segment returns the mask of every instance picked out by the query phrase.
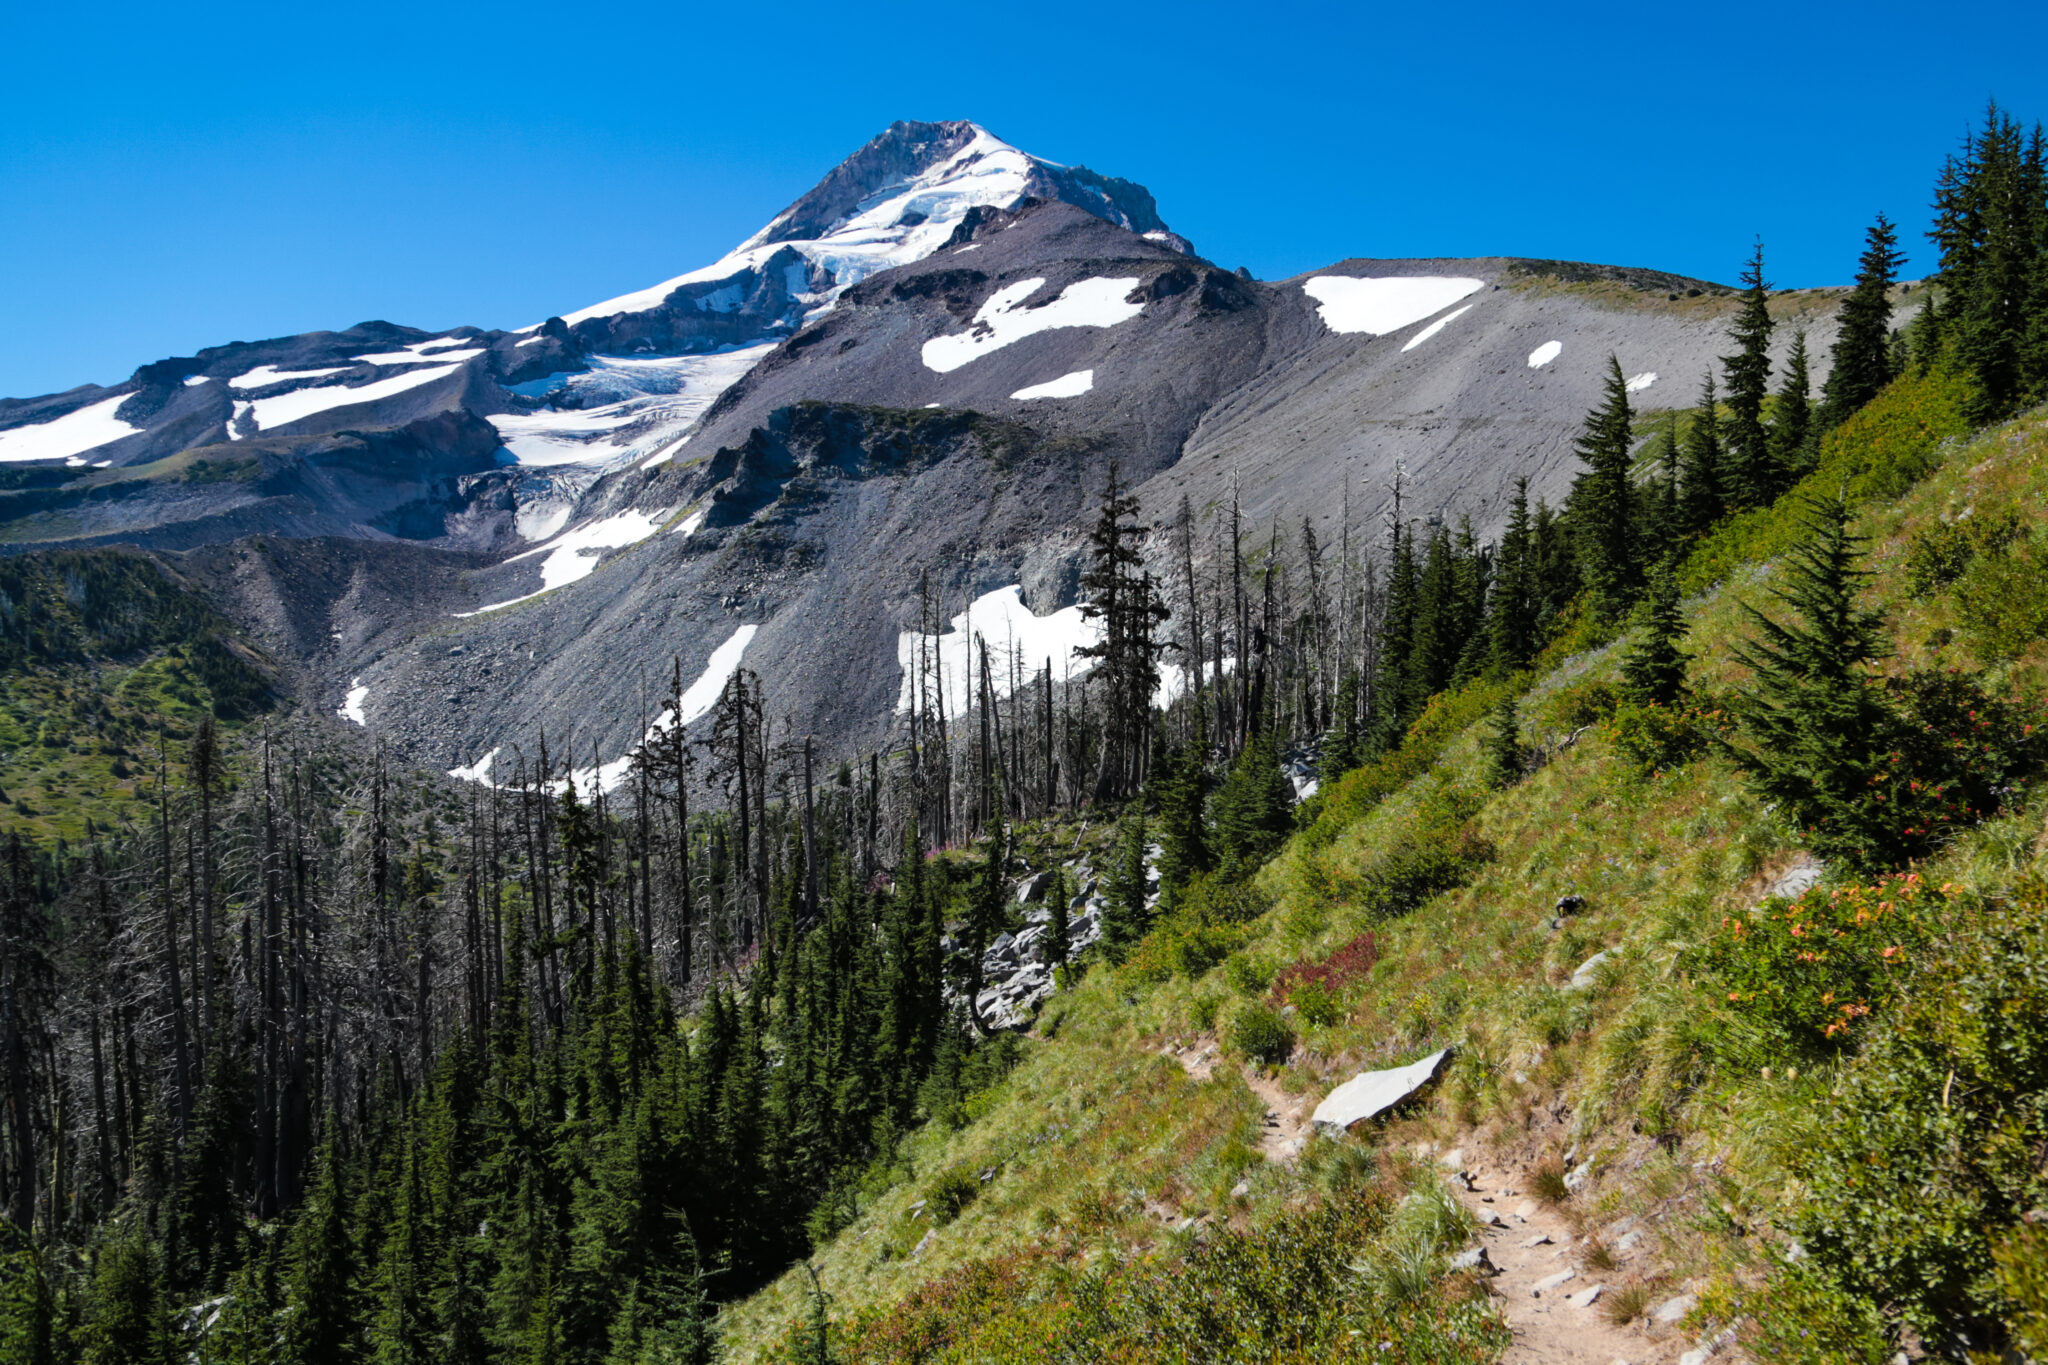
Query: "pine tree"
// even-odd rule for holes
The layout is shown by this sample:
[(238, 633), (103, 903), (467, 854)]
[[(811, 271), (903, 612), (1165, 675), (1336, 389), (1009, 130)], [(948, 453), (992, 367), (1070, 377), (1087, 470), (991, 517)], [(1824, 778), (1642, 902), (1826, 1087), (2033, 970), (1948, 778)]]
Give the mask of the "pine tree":
[(1196, 743), (1172, 751), (1164, 765), (1163, 780), (1159, 781), (1157, 799), (1161, 853), (1159, 863), (1161, 906), (1169, 911), (1190, 882), (1212, 866), (1206, 821), (1207, 773), (1200, 752), (1207, 746), (1198, 726)]
[(1056, 868), (1047, 894), (1046, 961), (1054, 968), (1066, 967), (1070, 959), (1071, 947), (1070, 906), (1072, 891), (1063, 869)]
[(1639, 703), (1674, 706), (1685, 696), (1687, 655), (1678, 645), (1686, 630), (1679, 608), (1678, 580), (1667, 564), (1654, 573), (1642, 609), (1642, 631), (1623, 657), (1622, 672), (1629, 691)]
[(343, 1365), (355, 1359), (354, 1242), (351, 1210), (341, 1153), (331, 1131), (338, 1125), (330, 1120), (330, 1136), (323, 1142), (316, 1160), (316, 1179), (292, 1225), (287, 1246), (286, 1298), (288, 1311), (283, 1357), (291, 1365)]
[(1771, 373), (1769, 348), (1773, 325), (1768, 306), (1769, 285), (1763, 277), (1763, 249), (1760, 240), (1742, 274), (1742, 302), (1730, 332), (1738, 351), (1722, 358), (1730, 417), (1726, 432), (1726, 492), (1733, 507), (1754, 507), (1770, 503), (1783, 486), (1782, 473), (1774, 457), (1764, 412)]
[(1138, 543), (1143, 530), (1134, 520), (1140, 508), (1112, 464), (1101, 510), (1089, 535), (1091, 565), (1080, 581), (1087, 595), (1082, 607), (1084, 617), (1101, 623), (1101, 640), (1075, 651), (1078, 656), (1099, 661), (1105, 700), (1103, 764), (1095, 786), (1098, 798), (1123, 797), (1137, 790), (1144, 777), (1143, 766), (1148, 753), (1151, 700), (1157, 690), (1160, 646), (1155, 629), (1170, 616), (1144, 563)]
[(171, 1354), (170, 1314), (165, 1299), (156, 1253), (139, 1225), (132, 1227), (100, 1250), (92, 1280), (83, 1330), (83, 1365), (169, 1365)]
[(1755, 676), (1733, 705), (1748, 742), (1736, 754), (1757, 793), (1777, 803), (1805, 833), (1822, 857), (1843, 859), (1860, 868), (1882, 867), (1891, 860), (1895, 830), (1881, 805), (1873, 807), (1870, 797), (1884, 777), (1893, 724), (1870, 666), (1888, 654), (1883, 615), (1857, 606), (1858, 591), (1869, 573), (1858, 566), (1858, 538), (1849, 533), (1847, 504), (1837, 498), (1814, 500), (1805, 513), (1809, 535), (1783, 560), (1786, 585), (1772, 594), (1795, 611), (1800, 619), (1784, 624), (1747, 607), (1758, 637), (1736, 654)]
[(1979, 130), (1966, 138), (1962, 154), (1946, 163), (1937, 187), (1935, 228), (1929, 233), (1942, 253), (1936, 280), (1943, 294), (1939, 330), (1951, 353), (1976, 381), (1968, 415), (1979, 423), (2002, 417), (2048, 384), (2048, 318), (2043, 317), (2048, 292), (2048, 148), (2038, 125), (2030, 136), (1993, 101)]
[(1603, 402), (1589, 414), (1575, 451), (1588, 468), (1575, 479), (1566, 513), (1573, 525), (1584, 586), (1592, 596), (1595, 610), (1608, 619), (1620, 619), (1640, 591), (1641, 558), (1636, 491), (1631, 480), (1633, 413), (1619, 360), (1611, 355)]
[(1854, 285), (1839, 312), (1839, 328), (1821, 410), (1821, 424), (1826, 428), (1837, 426), (1877, 396), (1896, 374), (1891, 355), (1891, 305), (1889, 294), (1905, 257), (1898, 251), (1895, 228), (1881, 213), (1868, 230)]

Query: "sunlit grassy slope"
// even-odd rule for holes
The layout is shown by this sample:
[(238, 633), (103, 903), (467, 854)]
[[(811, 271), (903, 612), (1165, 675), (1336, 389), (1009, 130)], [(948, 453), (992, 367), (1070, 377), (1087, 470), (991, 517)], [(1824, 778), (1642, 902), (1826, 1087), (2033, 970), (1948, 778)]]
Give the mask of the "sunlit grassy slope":
[[(1440, 699), (1401, 754), (1347, 777), (1320, 800), (1320, 816), (1259, 877), (1273, 903), (1235, 956), (1194, 981), (1101, 966), (1049, 1004), (1022, 1063), (959, 1131), (924, 1130), (870, 1181), (855, 1219), (815, 1254), (816, 1285), (802, 1268), (724, 1314), (730, 1349), (743, 1360), (798, 1352), (821, 1308), (835, 1349), (851, 1359), (1052, 1359), (1052, 1338), (1090, 1332), (1131, 1359), (1156, 1359), (1144, 1336), (1193, 1322), (1159, 1285), (1229, 1297), (1266, 1246), (1325, 1238), (1335, 1270), (1268, 1269), (1331, 1328), (1299, 1337), (1317, 1358), (1494, 1359), (1507, 1340), (1474, 1288), (1431, 1257), (1465, 1235), (1451, 1214), (1423, 1230), (1436, 1181), (1405, 1154), (1421, 1138), (1541, 1157), (1570, 1146), (1596, 1162), (1571, 1211), (1593, 1233), (1632, 1213), (1657, 1233), (1648, 1254), (1610, 1278), (1702, 1291), (1692, 1331), (1755, 1318), (1773, 1280), (1779, 1216), (1802, 1196), (1783, 1163), (1789, 1145), (1823, 1119), (1841, 1061), (1789, 1069), (1746, 1065), (1740, 1027), (1697, 976), (1697, 950), (1798, 856), (1798, 838), (1712, 749), (1669, 771), (1648, 773), (1619, 750), (1606, 715), (1621, 645), (1578, 635), (1555, 645), (1530, 675)], [(1944, 521), (2012, 515), (2037, 528), (2048, 505), (2048, 425), (2038, 415), (1960, 438), (1953, 391), (1933, 379), (1905, 385), (1835, 438), (1812, 485), (1849, 491), (1869, 553), (1869, 601), (1888, 610), (1898, 669), (1939, 661), (1970, 670), (1995, 691), (2039, 693), (2046, 650), (1972, 628), (1955, 593), (1909, 596), (1902, 567), (1910, 535)], [(1266, 1107), (1234, 1060), (1197, 1081), (1161, 1051), (1163, 1041), (1221, 1036), (1285, 965), (1322, 960), (1370, 932), (1378, 964), (1337, 984), (1335, 1010), (1291, 1017), (1299, 1042), (1278, 1084), (1310, 1098), (1355, 1073), (1454, 1045), (1456, 1061), (1431, 1097), (1389, 1128), (1341, 1139), (1313, 1138), (1294, 1164), (1267, 1163), (1256, 1149)], [(1771, 608), (1772, 558), (1790, 544), (1790, 513), (1752, 516), (1708, 542), (1689, 569), (1692, 681), (1706, 707), (1742, 677), (1731, 648), (1749, 633), (1745, 605)], [(1923, 871), (1929, 881), (1997, 887), (2042, 864), (2039, 809), (2024, 807), (1961, 838)], [(1485, 782), (1479, 748), (1496, 698), (1521, 688), (1523, 739), (1548, 755), (1534, 773), (1498, 792)], [(1456, 849), (1462, 884), (1409, 907), (1390, 891), (1416, 849)], [(1324, 1208), (1365, 1209), (1346, 1229), (1307, 1235), (1299, 1223)], [(1588, 988), (1570, 989), (1572, 971), (1605, 949)], [(1583, 909), (1552, 925), (1564, 895), (1583, 896)]]

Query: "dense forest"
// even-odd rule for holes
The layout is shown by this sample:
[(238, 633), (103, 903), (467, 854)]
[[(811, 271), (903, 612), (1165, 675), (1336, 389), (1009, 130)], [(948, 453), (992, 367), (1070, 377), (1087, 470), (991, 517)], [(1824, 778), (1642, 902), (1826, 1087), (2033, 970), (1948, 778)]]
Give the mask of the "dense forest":
[[(2048, 398), (2048, 161), (2042, 138), (1994, 108), (1938, 177), (1935, 276), (1903, 293), (1895, 227), (1870, 226), (1820, 395), (1801, 336), (1778, 375), (1762, 246), (1746, 262), (1727, 356), (1688, 411), (1637, 414), (1617, 359), (1577, 450), (1585, 469), (1560, 508), (1516, 495), (1498, 540), (1412, 512), (1397, 481), (1379, 518), (1324, 544), (1309, 525), (1246, 527), (1234, 502), (1204, 528), (1188, 506), (1154, 534), (1113, 470), (1088, 535), (1084, 607), (1101, 631), (1084, 681), (978, 643), (964, 716), (936, 649), (919, 652), (901, 731), (886, 751), (827, 763), (775, 713), (775, 680), (738, 671), (700, 733), (656, 732), (612, 791), (589, 788), (539, 734), (501, 787), (455, 787), (280, 704), (260, 657), (151, 558), (112, 552), (0, 560), (0, 677), (58, 717), (58, 743), (122, 790), (69, 838), (17, 818), (0, 851), (0, 1355), (29, 1362), (694, 1361), (715, 1355), (714, 1310), (766, 1283), (837, 1231), (908, 1132), (967, 1122), (1025, 1045), (981, 1017), (982, 950), (1019, 922), (1018, 878), (1060, 861), (1035, 831), (1114, 821), (1102, 944), (1074, 960), (1056, 943), (1060, 979), (1151, 951), (1207, 966), (1259, 904), (1249, 880), (1290, 835), (1343, 820), (1365, 783), (1342, 776), (1394, 758), (1444, 694), (1482, 679), (1502, 686), (1492, 757), (1507, 784), (1534, 761), (1514, 685), (1554, 645), (1630, 637), (1617, 722), (1649, 765), (1722, 743), (1828, 858), (1875, 872), (1899, 866), (1994, 811), (2042, 762), (2026, 716), (1955, 674), (1877, 685), (1864, 670), (1885, 648), (1855, 600), (1859, 560), (1844, 499), (1912, 471), (1828, 460), (1883, 394), (1954, 393), (1973, 424)], [(1734, 729), (1714, 730), (1688, 690), (1679, 602), (1716, 547), (1818, 474), (1841, 491), (1811, 499), (1783, 598), (1803, 625), (1763, 622)], [(93, 686), (145, 656), (166, 659), (152, 684), (96, 701)], [(1425, 895), (1456, 850), (1423, 850), (1402, 894)], [(921, 620), (934, 638), (948, 607), (926, 586)], [(1299, 803), (1288, 771), (1314, 768), (1322, 791)], [(1055, 925), (1080, 887), (1054, 883)]]

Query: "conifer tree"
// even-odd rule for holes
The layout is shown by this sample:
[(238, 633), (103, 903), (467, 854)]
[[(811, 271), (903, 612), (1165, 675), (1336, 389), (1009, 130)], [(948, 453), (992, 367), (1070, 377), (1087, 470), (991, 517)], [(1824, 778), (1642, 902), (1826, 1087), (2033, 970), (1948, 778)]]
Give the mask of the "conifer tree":
[(1788, 359), (1784, 383), (1778, 394), (1770, 426), (1774, 460), (1782, 478), (1790, 482), (1807, 472), (1816, 461), (1810, 392), (1809, 361), (1805, 333), (1797, 333)]
[(1897, 373), (1892, 360), (1891, 333), (1892, 306), (1889, 295), (1905, 257), (1897, 250), (1896, 231), (1881, 212), (1868, 230), (1853, 289), (1839, 310), (1839, 331), (1835, 343), (1820, 416), (1823, 428), (1835, 427), (1878, 395)]
[(1566, 512), (1575, 529), (1578, 564), (1596, 610), (1610, 620), (1623, 616), (1640, 590), (1641, 557), (1636, 491), (1631, 480), (1633, 413), (1619, 359), (1611, 356), (1603, 403), (1589, 414), (1575, 451), (1587, 468), (1575, 479)]
[(1862, 869), (1888, 863), (1896, 835), (1888, 812), (1870, 802), (1871, 791), (1883, 779), (1893, 726), (1870, 666), (1889, 654), (1882, 613), (1860, 609), (1856, 599), (1868, 572), (1858, 566), (1858, 538), (1849, 533), (1847, 505), (1839, 497), (1816, 499), (1806, 510), (1807, 537), (1783, 560), (1785, 584), (1772, 595), (1795, 611), (1798, 619), (1780, 623), (1752, 607), (1746, 609), (1758, 636), (1736, 656), (1753, 671), (1754, 680), (1733, 704), (1748, 741), (1736, 754), (1755, 790), (1782, 807), (1825, 858), (1842, 858)]
[(91, 1284), (83, 1330), (83, 1365), (171, 1365), (170, 1313), (164, 1299), (161, 1275), (155, 1252), (140, 1225), (135, 1225), (100, 1250)]
[(1519, 667), (1534, 654), (1536, 642), (1536, 563), (1527, 493), (1527, 477), (1518, 477), (1498, 551), (1494, 588), (1489, 601), (1488, 637), (1492, 670), (1502, 675)]
[(282, 1358), (290, 1365), (345, 1365), (354, 1358), (351, 1345), (356, 1318), (354, 1244), (352, 1215), (341, 1153), (332, 1131), (338, 1124), (330, 1119), (328, 1135), (317, 1154), (315, 1180), (290, 1231), (287, 1247), (286, 1297), (288, 1308)]
[(1047, 963), (1054, 968), (1066, 967), (1070, 959), (1071, 946), (1070, 903), (1072, 891), (1063, 869), (1055, 868), (1047, 894), (1048, 915), (1045, 938)]
[(1105, 949), (1113, 961), (1121, 961), (1150, 928), (1151, 912), (1147, 905), (1146, 824), (1142, 803), (1132, 802), (1119, 822), (1113, 858), (1105, 885), (1102, 938)]
[(1206, 743), (1198, 724), (1196, 743), (1169, 753), (1157, 797), (1161, 853), (1159, 863), (1161, 906), (1169, 911), (1188, 884), (1212, 865), (1205, 815), (1208, 776), (1200, 754)]
[(2043, 316), (2048, 297), (2044, 258), (2048, 258), (2048, 148), (2038, 124), (2030, 137), (2006, 111), (1991, 102), (1980, 129), (1966, 138), (1961, 155), (1948, 161), (1936, 190), (1936, 224), (1930, 234), (1942, 254), (1936, 281), (1942, 292), (1940, 329), (1953, 354), (1976, 382), (1968, 414), (1981, 423), (2004, 416), (2048, 384), (2048, 319)]
[(1783, 485), (1782, 472), (1776, 461), (1764, 415), (1771, 374), (1769, 348), (1773, 325), (1768, 306), (1769, 285), (1763, 277), (1763, 247), (1759, 241), (1741, 276), (1743, 288), (1740, 308), (1730, 330), (1737, 353), (1722, 358), (1730, 416), (1726, 431), (1726, 492), (1734, 507), (1762, 506), (1774, 499)]
[(1243, 880), (1276, 848), (1292, 828), (1292, 790), (1286, 774), (1282, 771), (1271, 734), (1262, 732), (1239, 756), (1216, 793), (1212, 805), (1219, 876), (1228, 881)]
[(1493, 712), (1491, 727), (1484, 741), (1484, 753), (1488, 783), (1497, 787), (1509, 787), (1522, 776), (1523, 762), (1516, 702), (1512, 695), (1504, 696)]
[(1726, 500), (1718, 398), (1713, 374), (1709, 371), (1703, 382), (1702, 392), (1686, 434), (1682, 456), (1679, 500), (1681, 521), (1687, 537), (1697, 537), (1719, 520), (1726, 508)]
[(1678, 645), (1686, 630), (1680, 611), (1677, 578), (1667, 563), (1654, 573), (1642, 607), (1642, 631), (1623, 657), (1622, 673), (1629, 691), (1639, 703), (1674, 706), (1685, 696), (1687, 655)]

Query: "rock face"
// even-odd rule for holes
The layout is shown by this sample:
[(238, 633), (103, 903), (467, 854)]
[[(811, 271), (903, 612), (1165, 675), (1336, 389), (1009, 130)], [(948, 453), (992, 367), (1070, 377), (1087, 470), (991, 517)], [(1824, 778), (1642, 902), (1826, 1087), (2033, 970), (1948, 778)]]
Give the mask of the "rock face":
[(1447, 1048), (1404, 1067), (1362, 1073), (1331, 1091), (1313, 1113), (1312, 1120), (1319, 1130), (1333, 1133), (1347, 1131), (1359, 1124), (1392, 1110), (1436, 1079), (1451, 1052)]

